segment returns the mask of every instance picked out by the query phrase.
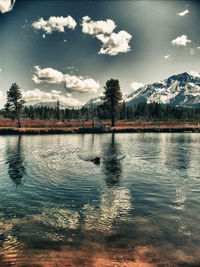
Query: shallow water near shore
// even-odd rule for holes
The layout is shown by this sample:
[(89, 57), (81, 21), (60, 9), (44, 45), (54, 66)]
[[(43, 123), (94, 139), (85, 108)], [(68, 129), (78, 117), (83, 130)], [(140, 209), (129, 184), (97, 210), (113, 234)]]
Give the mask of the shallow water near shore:
[[(200, 212), (200, 137), (199, 133), (156, 133), (118, 134), (102, 134), (26, 136), (0, 136), (0, 266), (175, 266), (200, 266)], [(100, 157), (100, 164), (94, 164), (90, 159)]]

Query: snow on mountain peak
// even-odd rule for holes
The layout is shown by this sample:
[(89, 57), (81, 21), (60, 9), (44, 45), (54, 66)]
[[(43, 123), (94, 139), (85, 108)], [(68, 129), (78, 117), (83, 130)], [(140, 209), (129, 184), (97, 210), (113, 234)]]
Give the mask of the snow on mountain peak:
[(128, 105), (133, 105), (139, 102), (145, 101), (148, 103), (157, 102), (157, 103), (177, 105), (182, 106), (180, 105), (189, 106), (195, 106), (200, 105), (200, 74), (196, 72), (192, 71), (190, 72), (185, 72), (180, 74), (174, 75), (160, 82), (156, 82), (152, 84), (146, 85), (139, 89), (130, 93), (126, 98), (125, 101)]
[(199, 73), (195, 71), (191, 71), (187, 73), (189, 73), (189, 75), (200, 78), (200, 73)]

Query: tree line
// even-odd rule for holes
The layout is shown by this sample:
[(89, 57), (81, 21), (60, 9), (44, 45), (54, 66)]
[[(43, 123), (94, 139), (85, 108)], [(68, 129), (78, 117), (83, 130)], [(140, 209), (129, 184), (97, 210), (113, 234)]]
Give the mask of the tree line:
[[(128, 106), (123, 102), (116, 111), (115, 116), (115, 120), (135, 120), (140, 119), (149, 121), (150, 120), (158, 120), (163, 121), (176, 119), (179, 120), (184, 120), (188, 119), (191, 120), (200, 119), (200, 108), (184, 108), (176, 107), (169, 105), (164, 105), (157, 103), (150, 103), (142, 102), (132, 107)], [(110, 120), (110, 108), (107, 104), (103, 104), (98, 106), (89, 108), (82, 107), (81, 109), (60, 109), (59, 112), (56, 108), (42, 107), (25, 107), (23, 111), (23, 117), (28, 119), (51, 120), (83, 120), (88, 121), (93, 119), (99, 121)]]
[(100, 121), (111, 120), (111, 125), (114, 126), (116, 120), (143, 120), (148, 121), (155, 120), (159, 121), (176, 120), (200, 120), (200, 108), (190, 108), (178, 107), (156, 103), (151, 103), (141, 102), (133, 106), (128, 106), (125, 102), (121, 102), (122, 96), (120, 90), (119, 81), (111, 79), (106, 82), (104, 96), (105, 94), (103, 104), (89, 108), (83, 107), (80, 109), (61, 109), (58, 100), (55, 108), (44, 106), (37, 107), (31, 106), (26, 106), (21, 94), (20, 87), (16, 84), (12, 84), (12, 85), (7, 93), (7, 102), (4, 108), (0, 113), (3, 117), (15, 120), (16, 118), (19, 127), (21, 126), (20, 119), (47, 120), (66, 120), (70, 121), (72, 120), (93, 121)]

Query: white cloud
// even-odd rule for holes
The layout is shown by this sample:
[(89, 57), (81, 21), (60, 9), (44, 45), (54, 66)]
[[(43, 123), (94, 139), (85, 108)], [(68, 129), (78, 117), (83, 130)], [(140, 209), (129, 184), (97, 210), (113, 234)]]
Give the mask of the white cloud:
[(171, 41), (172, 45), (181, 46), (185, 46), (188, 44), (186, 43), (191, 43), (191, 40), (188, 39), (187, 35), (183, 35), (179, 37), (178, 37), (175, 39)]
[(184, 16), (189, 13), (189, 12), (188, 8), (187, 10), (185, 10), (179, 13), (176, 14), (182, 17), (183, 16)]
[(71, 75), (67, 74), (65, 75), (63, 80), (65, 84), (66, 88), (72, 91), (76, 91), (82, 93), (96, 93), (100, 86), (98, 81), (97, 83), (94, 79), (88, 78), (89, 79), (84, 79), (84, 78), (80, 76), (78, 77), (74, 75)]
[[(61, 32), (65, 32), (65, 27), (69, 28), (70, 29), (75, 29), (75, 28), (77, 24), (75, 20), (70, 16), (64, 17), (63, 16), (59, 17), (52, 16), (47, 20), (43, 20), (45, 19), (41, 18), (37, 21), (34, 21), (32, 25), (33, 28), (37, 30), (42, 30), (47, 34), (52, 34), (52, 32), (56, 31)], [(44, 34), (43, 37), (44, 39)]]
[(96, 36), (103, 44), (99, 52), (99, 54), (106, 54), (112, 56), (118, 55), (120, 53), (125, 53), (131, 50), (130, 49), (129, 43), (132, 37), (130, 34), (125, 31), (121, 31), (117, 33), (113, 33), (109, 36), (106, 36), (102, 34), (99, 34)]
[(198, 46), (197, 49), (200, 50), (200, 46)]
[(134, 82), (130, 84), (132, 92), (133, 91), (135, 91), (140, 88), (144, 86), (144, 84), (142, 83)]
[(193, 55), (196, 53), (196, 50), (193, 48), (190, 49), (190, 54)]
[(92, 19), (88, 16), (86, 16), (82, 18), (82, 25), (81, 23), (82, 28), (82, 32), (88, 34), (92, 35), (96, 35), (101, 33), (106, 34), (111, 34), (116, 27), (115, 22), (109, 19), (108, 19), (105, 21), (101, 20), (97, 21), (90, 20)]
[(51, 68), (49, 68), (41, 69), (39, 66), (35, 66), (35, 75), (33, 75), (32, 80), (36, 83), (38, 84), (43, 82), (55, 84), (59, 84), (62, 83), (63, 79), (63, 75), (62, 72), (60, 72)]
[(164, 57), (165, 59), (169, 59), (170, 57), (170, 55), (165, 55)]
[(76, 91), (82, 93), (96, 93), (100, 86), (99, 82), (98, 82), (91, 78), (84, 78), (81, 76), (77, 76), (68, 74), (64, 74), (54, 69), (50, 68), (41, 69), (39, 66), (35, 66), (35, 73), (32, 78), (32, 79), (35, 83), (39, 84), (43, 82), (53, 84), (59, 84), (64, 83), (65, 87), (69, 90), (72, 91)]
[(0, 11), (1, 13), (5, 13), (10, 11), (12, 10), (15, 3), (15, 0), (0, 0)]
[(77, 107), (81, 106), (81, 104), (77, 99), (73, 98), (67, 94), (62, 96), (61, 91), (51, 90), (51, 92), (45, 92), (37, 88), (33, 90), (23, 91), (22, 92), (22, 96), (23, 98), (26, 102), (26, 104), (33, 105), (40, 102), (56, 102), (58, 99), (60, 103), (71, 107)]
[(100, 40), (103, 44), (99, 52), (97, 53), (102, 54), (106, 54), (112, 56), (118, 55), (120, 53), (125, 53), (129, 51), (130, 51), (129, 41), (131, 40), (132, 36), (128, 33), (125, 31), (121, 31), (117, 33), (112, 32), (116, 27), (116, 26), (115, 22), (109, 19), (105, 20), (94, 21), (88, 16), (86, 16), (82, 18), (82, 32), (88, 34), (95, 36), (98, 40)]

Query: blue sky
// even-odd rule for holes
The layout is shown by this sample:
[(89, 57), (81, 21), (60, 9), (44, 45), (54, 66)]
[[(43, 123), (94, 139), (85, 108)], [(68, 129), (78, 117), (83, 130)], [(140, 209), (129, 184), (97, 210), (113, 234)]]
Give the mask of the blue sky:
[(54, 101), (58, 99), (68, 105), (77, 106), (91, 98), (102, 94), (106, 80), (113, 78), (119, 79), (122, 92), (127, 93), (142, 84), (146, 84), (164, 79), (174, 74), (186, 71), (195, 71), (200, 72), (200, 15), (200, 3), (196, 1), (160, 1), (156, 0), (138, 1), (53, 1), (44, 0), (20, 1), (0, 0), (0, 98), (0, 106), (4, 105), (6, 92), (13, 82), (17, 82), (23, 91), (23, 95), (27, 102), (32, 104), (42, 101)]

